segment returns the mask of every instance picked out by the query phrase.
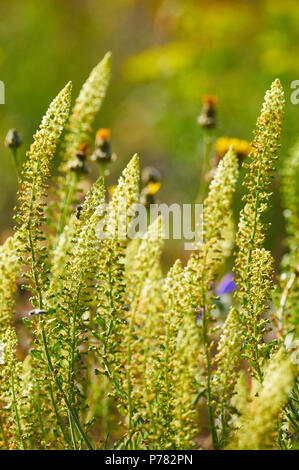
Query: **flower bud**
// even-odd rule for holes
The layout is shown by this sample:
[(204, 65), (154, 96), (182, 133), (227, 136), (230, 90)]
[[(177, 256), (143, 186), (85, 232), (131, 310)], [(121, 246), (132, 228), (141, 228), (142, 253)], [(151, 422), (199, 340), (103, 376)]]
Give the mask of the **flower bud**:
[(218, 102), (218, 98), (216, 96), (212, 95), (204, 95), (202, 99), (203, 106), (202, 111), (197, 121), (200, 127), (204, 128), (205, 129), (211, 129), (215, 127), (216, 125), (216, 110)]
[(89, 148), (88, 144), (85, 143), (81, 145), (76, 154), (76, 158), (69, 163), (68, 168), (72, 171), (74, 171), (82, 173), (88, 173), (89, 169), (86, 163), (87, 156), (88, 154)]
[(161, 181), (161, 175), (159, 171), (159, 170), (154, 167), (153, 167), (147, 166), (149, 167), (145, 167), (142, 171), (141, 178), (143, 184), (146, 185), (149, 183), (157, 183)]
[(97, 131), (96, 136), (95, 145), (95, 149), (91, 157), (91, 160), (97, 162), (105, 162), (107, 163), (111, 161), (112, 155), (111, 151), (110, 138), (111, 134), (110, 129), (102, 128), (101, 128)]

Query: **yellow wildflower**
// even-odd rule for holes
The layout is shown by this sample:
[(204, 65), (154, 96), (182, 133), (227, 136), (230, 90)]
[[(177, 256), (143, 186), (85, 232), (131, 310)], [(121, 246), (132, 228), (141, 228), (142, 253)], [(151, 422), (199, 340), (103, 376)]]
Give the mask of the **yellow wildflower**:
[(214, 146), (216, 155), (220, 160), (226, 153), (229, 149), (232, 144), (239, 159), (246, 158), (252, 150), (251, 143), (246, 140), (242, 140), (237, 138), (221, 137), (216, 140)]

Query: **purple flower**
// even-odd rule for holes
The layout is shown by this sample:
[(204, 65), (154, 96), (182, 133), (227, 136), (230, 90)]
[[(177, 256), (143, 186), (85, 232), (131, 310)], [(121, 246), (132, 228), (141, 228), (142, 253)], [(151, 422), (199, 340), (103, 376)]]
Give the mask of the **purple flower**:
[(233, 280), (234, 276), (233, 273), (229, 272), (222, 278), (220, 282), (216, 288), (216, 294), (220, 296), (221, 295), (228, 294), (234, 292), (236, 289), (236, 285), (234, 281)]

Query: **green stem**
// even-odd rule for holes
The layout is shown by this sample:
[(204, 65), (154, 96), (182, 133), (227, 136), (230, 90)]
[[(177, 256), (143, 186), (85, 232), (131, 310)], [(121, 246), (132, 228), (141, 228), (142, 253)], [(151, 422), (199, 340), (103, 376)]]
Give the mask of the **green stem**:
[(295, 282), (297, 276), (295, 272), (293, 272), (290, 276), (290, 277), (281, 295), (279, 308), (277, 312), (278, 324), (280, 331), (280, 332), (283, 337), (284, 331), (285, 310), (286, 306), (287, 300)]
[(20, 175), (19, 171), (19, 167), (17, 155), (17, 150), (16, 148), (12, 148), (12, 153), (14, 164), (15, 169), (17, 178), (19, 180)]
[(17, 428), (19, 436), (20, 441), (22, 442), (23, 450), (26, 450), (26, 445), (25, 440), (24, 440), (19, 416), (17, 403), (15, 391), (14, 372), (15, 371), (12, 371), (11, 376), (11, 386), (13, 402), (13, 407), (15, 412), (15, 416)]
[(68, 412), (68, 417), (70, 425), (71, 434), (73, 446), (74, 450), (78, 450), (77, 446), (76, 437), (75, 433), (73, 420), (71, 415), (70, 414), (69, 410)]
[(210, 165), (211, 165), (210, 161), (211, 155), (212, 140), (211, 135), (209, 131), (205, 131), (204, 138), (204, 159), (201, 171), (199, 192), (197, 198), (196, 197), (196, 202), (200, 204), (204, 201), (206, 195), (208, 184), (208, 174), (210, 170)]
[(71, 172), (67, 174), (67, 179), (65, 191), (65, 197), (62, 206), (58, 228), (57, 234), (57, 238), (63, 231), (66, 224), (67, 219), (70, 206), (71, 205), (76, 188), (78, 181), (78, 174), (75, 172)]
[(105, 183), (106, 173), (107, 163), (105, 162), (101, 162), (100, 165), (101, 175), (103, 179), (104, 184)]

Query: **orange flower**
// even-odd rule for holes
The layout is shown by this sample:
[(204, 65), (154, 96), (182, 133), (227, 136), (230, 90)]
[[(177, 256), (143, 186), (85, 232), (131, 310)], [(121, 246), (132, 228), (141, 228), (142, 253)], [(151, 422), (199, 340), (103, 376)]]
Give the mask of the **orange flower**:
[(218, 104), (218, 97), (214, 95), (212, 95), (206, 94), (208, 95), (203, 95), (202, 100), (203, 106), (206, 107), (212, 108), (216, 108)]
[(216, 110), (218, 103), (218, 99), (216, 96), (212, 95), (203, 95), (202, 100), (203, 106), (202, 111), (197, 120), (199, 126), (205, 129), (213, 129), (216, 125)]
[(97, 132), (96, 133), (96, 142), (99, 146), (103, 141), (109, 142), (110, 140), (111, 134), (111, 130), (107, 128), (99, 128)]

